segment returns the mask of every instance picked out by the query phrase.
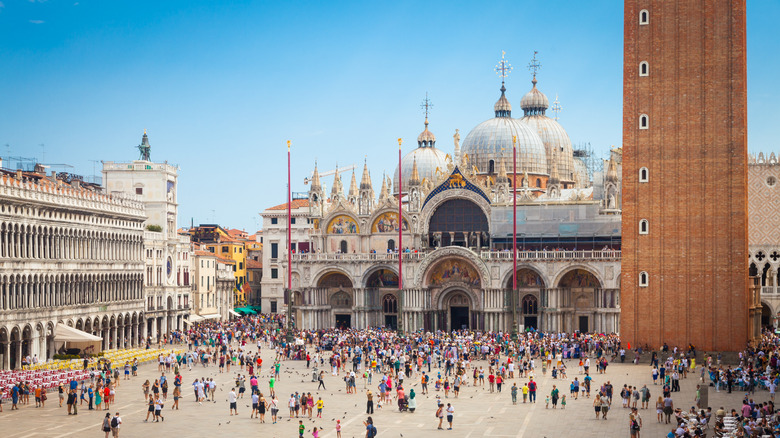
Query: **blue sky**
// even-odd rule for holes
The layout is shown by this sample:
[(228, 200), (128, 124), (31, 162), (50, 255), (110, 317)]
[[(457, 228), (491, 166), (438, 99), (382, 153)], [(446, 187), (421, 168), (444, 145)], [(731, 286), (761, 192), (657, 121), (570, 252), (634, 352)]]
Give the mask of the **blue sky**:
[[(563, 109), (559, 119), (576, 145), (587, 141), (601, 154), (622, 141), (622, 1), (495, 1), (491, 2), (415, 1), (374, 2), (122, 1), (55, 1), (0, 0), (0, 155), (35, 157), (44, 162), (73, 164), (75, 174), (92, 175), (93, 160), (124, 161), (135, 159), (143, 130), (148, 129), (154, 159), (180, 165), (180, 225), (214, 222), (255, 231), (261, 210), (286, 201), (286, 139), (293, 140), (293, 191), (306, 191), (303, 181), (318, 159), (321, 171), (368, 160), (377, 193), (383, 169), (392, 175), (397, 159), (397, 137), (405, 138), (404, 154), (414, 148), (424, 122), (420, 104), (427, 91), (434, 105), (430, 117), (430, 128), (438, 137), (437, 147), (451, 153), (454, 129), (459, 128), (463, 138), (470, 129), (491, 116), (501, 82), (493, 71), (503, 49), (514, 69), (507, 81), (507, 96), (518, 113), (520, 97), (530, 89), (530, 74), (525, 67), (536, 49), (540, 54), (539, 88), (552, 100), (558, 94)], [(776, 22), (780, 14), (780, 1), (748, 1), (748, 99), (749, 149), (754, 152), (776, 149), (773, 127), (780, 117), (780, 94), (773, 75), (780, 67)], [(348, 187), (350, 174), (341, 178)]]

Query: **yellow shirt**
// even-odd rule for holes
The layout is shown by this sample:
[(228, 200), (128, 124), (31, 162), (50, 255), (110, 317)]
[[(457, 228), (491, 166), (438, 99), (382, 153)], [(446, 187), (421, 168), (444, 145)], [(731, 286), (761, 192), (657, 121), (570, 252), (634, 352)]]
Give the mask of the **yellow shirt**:
[(320, 398), (316, 403), (316, 404), (317, 409), (322, 409), (324, 405), (324, 403)]

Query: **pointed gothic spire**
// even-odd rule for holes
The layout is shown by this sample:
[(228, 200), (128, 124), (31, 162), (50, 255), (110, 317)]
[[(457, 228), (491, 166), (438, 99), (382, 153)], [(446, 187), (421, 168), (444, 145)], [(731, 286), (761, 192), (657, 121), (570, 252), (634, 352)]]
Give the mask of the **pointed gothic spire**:
[(356, 180), (356, 177), (354, 169), (353, 169), (350, 186), (348, 196), (350, 198), (357, 198), (358, 194), (358, 188)]
[(363, 190), (368, 190), (372, 189), (370, 174), (367, 166), (367, 162), (365, 162), (360, 185), (360, 189)]
[(557, 152), (557, 148), (553, 148), (552, 151), (553, 151), (551, 159), (551, 164), (550, 177), (548, 181), (548, 185), (556, 184), (556, 185), (560, 182), (558, 168)]
[(607, 181), (612, 182), (617, 182), (618, 180), (617, 171), (617, 167), (614, 159), (611, 155), (610, 157), (608, 167), (607, 175), (606, 177)]
[(382, 181), (382, 185), (380, 191), (379, 200), (380, 202), (385, 200), (389, 195), (386, 176), (383, 173)]
[(315, 167), (311, 181), (311, 189), (313, 190), (318, 189), (316, 190), (321, 189), (320, 177), (318, 171), (317, 167), (317, 163), (315, 160)]
[(411, 186), (418, 185), (419, 185), (421, 181), (420, 180), (417, 163), (416, 160), (416, 155), (414, 158), (412, 171), (411, 176), (409, 183)]
[(496, 182), (497, 183), (504, 183), (508, 181), (509, 180), (507, 174), (504, 156), (502, 153), (501, 158), (499, 163), (498, 176)]
[(331, 197), (334, 201), (338, 197), (343, 196), (343, 192), (341, 179), (338, 170), (338, 165), (336, 168), (334, 180), (331, 195)]

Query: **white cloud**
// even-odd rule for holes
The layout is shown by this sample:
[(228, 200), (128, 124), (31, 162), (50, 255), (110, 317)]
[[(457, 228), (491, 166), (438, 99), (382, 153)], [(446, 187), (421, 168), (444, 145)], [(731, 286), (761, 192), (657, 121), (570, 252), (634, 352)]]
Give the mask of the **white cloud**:
[(29, 20), (29, 23), (34, 24), (43, 24), (46, 23), (42, 20)]

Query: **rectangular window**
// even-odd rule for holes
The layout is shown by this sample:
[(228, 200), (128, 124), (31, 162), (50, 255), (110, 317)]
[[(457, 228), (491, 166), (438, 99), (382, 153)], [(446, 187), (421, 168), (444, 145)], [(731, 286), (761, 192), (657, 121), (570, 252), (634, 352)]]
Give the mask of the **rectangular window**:
[(271, 224), (276, 225), (278, 223), (278, 219), (276, 218), (271, 218)]
[(241, 262), (239, 262), (239, 268), (237, 269), (242, 270), (243, 268), (243, 263)]
[(278, 269), (276, 268), (272, 268), (271, 271), (271, 278), (274, 279), (278, 278)]
[(229, 251), (229, 247), (227, 246), (223, 246), (222, 248), (222, 252), (224, 253), (228, 253)]
[(291, 223), (291, 224), (295, 224), (296, 222), (296, 218), (292, 218), (290, 219)]
[(271, 246), (271, 259), (275, 259), (278, 258), (278, 243), (272, 243)]
[(271, 313), (277, 313), (277, 302), (274, 300), (270, 302), (271, 308)]
[(239, 253), (242, 254), (243, 252), (243, 248), (239, 248)]
[(135, 193), (138, 195), (142, 195), (143, 193), (143, 189), (142, 187), (138, 187), (135, 189)]

